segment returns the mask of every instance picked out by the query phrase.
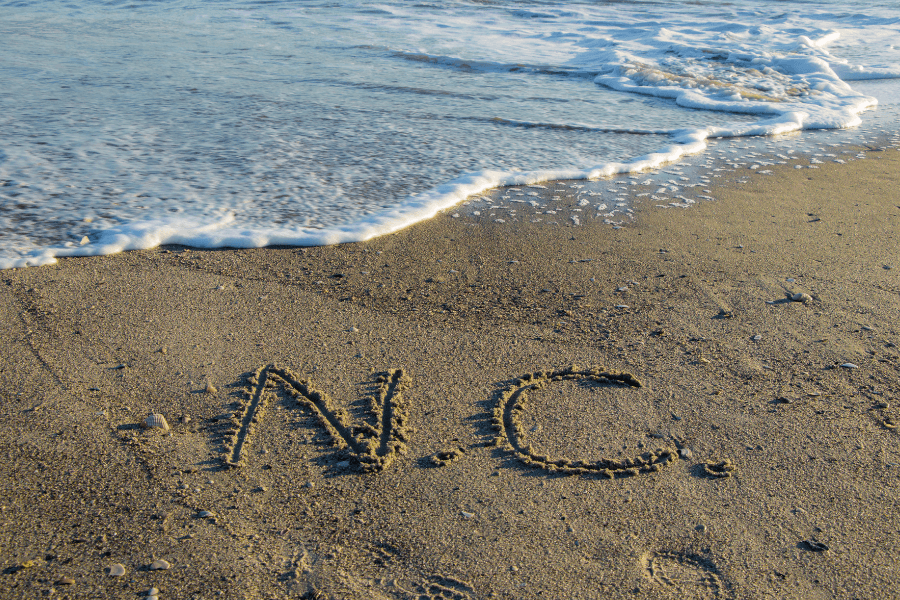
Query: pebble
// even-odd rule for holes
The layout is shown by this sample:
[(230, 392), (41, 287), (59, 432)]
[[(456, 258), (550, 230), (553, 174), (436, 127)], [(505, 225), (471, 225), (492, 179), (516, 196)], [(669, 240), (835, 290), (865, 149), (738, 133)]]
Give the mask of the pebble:
[(160, 592), (157, 588), (153, 587), (148, 590), (147, 595), (148, 597), (153, 596), (158, 596)]
[(859, 368), (858, 365), (848, 362), (840, 365), (841, 367), (849, 369), (854, 369)]
[(216, 387), (210, 382), (209, 383), (208, 381), (205, 389), (206, 393), (211, 394), (216, 394), (218, 391)]
[(750, 338), (754, 341), (758, 341), (762, 339), (762, 336), (758, 334), (751, 337), (753, 338)]
[(125, 566), (118, 563), (116, 563), (109, 566), (109, 576), (118, 577), (124, 576), (126, 572)]
[(203, 510), (198, 513), (198, 517), (201, 518), (208, 518), (217, 516), (212, 512), (207, 510)]
[(465, 511), (461, 511), (461, 515), (465, 518), (468, 519), (472, 519), (476, 516), (474, 513), (470, 513)]
[(692, 456), (692, 451), (688, 448), (680, 448), (679, 453), (682, 459), (690, 459)]
[(170, 569), (172, 564), (165, 560), (159, 559), (154, 561), (150, 565), (150, 570), (166, 570)]
[(75, 584), (75, 580), (69, 577), (63, 577), (57, 581), (57, 585), (73, 585)]
[(797, 302), (807, 303), (812, 302), (813, 298), (809, 295), (805, 293), (800, 292), (792, 295), (791, 298), (792, 301)]
[(359, 332), (359, 329), (355, 327), (351, 327), (348, 331), (351, 333), (355, 333)]

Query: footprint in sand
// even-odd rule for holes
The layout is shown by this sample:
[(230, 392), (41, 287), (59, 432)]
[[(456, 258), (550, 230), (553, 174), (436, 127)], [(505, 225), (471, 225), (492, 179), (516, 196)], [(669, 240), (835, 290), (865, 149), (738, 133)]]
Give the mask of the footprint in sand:
[(465, 583), (449, 577), (433, 577), (419, 585), (419, 593), (416, 597), (416, 600), (471, 600), (473, 591), (469, 585)]
[(704, 600), (723, 599), (728, 597), (718, 568), (711, 560), (696, 554), (668, 551), (660, 551), (646, 554), (643, 558), (644, 573), (646, 577), (662, 588), (669, 591), (672, 597), (681, 600)]

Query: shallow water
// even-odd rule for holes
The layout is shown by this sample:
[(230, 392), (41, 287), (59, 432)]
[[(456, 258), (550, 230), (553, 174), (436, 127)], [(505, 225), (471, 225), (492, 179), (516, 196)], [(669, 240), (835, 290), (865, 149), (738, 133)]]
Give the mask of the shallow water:
[[(749, 8), (708, 3), (657, 2), (622, 4), (539, 2), (357, 3), (350, 7), (330, 3), (161, 1), (143, 4), (74, 2), (0, 3), (0, 67), (3, 134), (0, 147), (0, 268), (48, 263), (57, 255), (109, 253), (170, 242), (206, 247), (333, 243), (364, 239), (402, 228), (496, 185), (601, 175), (661, 164), (704, 149), (710, 137), (820, 127), (851, 127), (832, 140), (851, 143), (861, 134), (858, 122), (897, 132), (900, 8), (872, 2), (862, 9), (835, 2), (760, 2)], [(816, 137), (803, 134), (796, 143), (814, 148)]]

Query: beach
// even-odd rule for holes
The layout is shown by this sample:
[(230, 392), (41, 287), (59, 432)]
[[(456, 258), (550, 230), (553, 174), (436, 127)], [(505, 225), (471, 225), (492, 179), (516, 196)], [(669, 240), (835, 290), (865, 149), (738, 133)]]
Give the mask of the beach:
[[(714, 198), (685, 210), (644, 207), (621, 229), (593, 220), (509, 224), (445, 214), (368, 242), (323, 247), (201, 250), (172, 246), (107, 256), (63, 259), (56, 265), (3, 271), (0, 420), (0, 598), (137, 598), (155, 589), (159, 598), (798, 598), (886, 598), (896, 596), (898, 540), (898, 408), (900, 154), (893, 150), (869, 152), (865, 160), (801, 170), (788, 165), (712, 188)], [(141, 426), (150, 414), (163, 415), (168, 429)]]

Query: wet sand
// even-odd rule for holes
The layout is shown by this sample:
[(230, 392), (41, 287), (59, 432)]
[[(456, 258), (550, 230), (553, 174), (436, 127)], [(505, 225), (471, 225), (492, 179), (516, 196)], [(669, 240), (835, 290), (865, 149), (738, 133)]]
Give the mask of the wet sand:
[[(204, 251), (170, 247), (0, 273), (0, 313), (5, 331), (0, 348), (0, 598), (138, 598), (157, 587), (159, 598), (653, 598), (883, 598), (896, 596), (898, 540), (900, 313), (900, 154), (891, 149), (850, 164), (798, 170), (786, 166), (712, 192), (717, 199), (685, 210), (647, 208), (621, 230), (594, 220), (573, 224), (502, 223), (443, 215), (389, 237), (339, 247)], [(164, 415), (170, 431), (140, 427), (150, 412)]]

